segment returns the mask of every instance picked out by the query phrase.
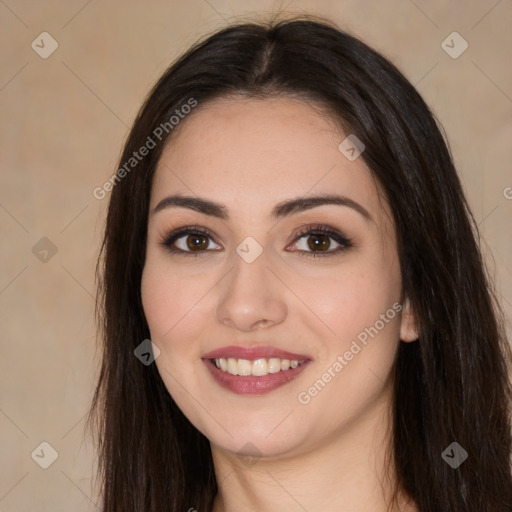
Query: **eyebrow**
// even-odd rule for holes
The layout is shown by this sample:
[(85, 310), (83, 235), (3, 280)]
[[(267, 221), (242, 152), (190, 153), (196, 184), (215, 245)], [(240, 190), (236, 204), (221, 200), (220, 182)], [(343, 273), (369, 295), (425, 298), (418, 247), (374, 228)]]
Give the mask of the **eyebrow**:
[[(357, 202), (345, 196), (332, 194), (293, 198), (279, 203), (271, 210), (271, 219), (277, 220), (287, 216), (321, 206), (326, 205), (337, 205), (351, 208), (360, 214), (368, 221), (373, 221), (373, 219), (367, 210)], [(180, 195), (171, 195), (161, 200), (154, 208), (151, 213), (153, 215), (167, 208), (180, 207), (191, 209), (200, 213), (218, 218), (224, 220), (229, 220), (229, 215), (228, 210), (225, 205), (200, 197)]]

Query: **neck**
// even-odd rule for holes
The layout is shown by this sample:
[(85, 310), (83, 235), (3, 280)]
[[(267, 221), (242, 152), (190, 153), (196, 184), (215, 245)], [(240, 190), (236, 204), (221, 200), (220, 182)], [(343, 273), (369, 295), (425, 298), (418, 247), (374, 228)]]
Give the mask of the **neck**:
[(346, 511), (363, 510), (374, 512), (413, 512), (417, 509), (409, 505), (400, 496), (398, 506), (389, 507), (391, 493), (395, 480), (390, 476), (395, 474), (390, 448), (391, 444), (390, 391), (360, 418), (345, 426), (331, 439), (324, 439), (322, 445), (308, 447), (308, 449), (292, 456), (271, 458), (263, 457), (255, 461), (246, 460), (212, 444), (212, 453), (219, 490), (214, 502), (213, 512), (276, 512), (281, 510), (316, 512), (328, 510)]

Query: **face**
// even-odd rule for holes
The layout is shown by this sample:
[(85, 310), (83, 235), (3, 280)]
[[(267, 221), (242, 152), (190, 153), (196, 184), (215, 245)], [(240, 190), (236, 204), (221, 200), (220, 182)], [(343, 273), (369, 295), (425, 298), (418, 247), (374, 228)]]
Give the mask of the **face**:
[[(145, 266), (141, 284), (142, 300), (153, 343), (161, 350), (155, 364), (170, 394), (187, 417), (218, 449), (274, 456), (298, 454), (340, 436), (348, 427), (357, 425), (389, 397), (391, 370), (399, 342), (415, 339), (411, 316), (401, 300), (401, 280), (394, 229), (389, 209), (362, 157), (351, 161), (338, 147), (348, 134), (341, 134), (331, 120), (297, 99), (220, 99), (200, 106), (190, 115), (164, 150), (152, 183)], [(190, 196), (191, 200), (178, 203), (168, 198), (175, 195)], [(324, 196), (337, 201), (303, 201)], [(197, 203), (198, 198), (214, 203)]]

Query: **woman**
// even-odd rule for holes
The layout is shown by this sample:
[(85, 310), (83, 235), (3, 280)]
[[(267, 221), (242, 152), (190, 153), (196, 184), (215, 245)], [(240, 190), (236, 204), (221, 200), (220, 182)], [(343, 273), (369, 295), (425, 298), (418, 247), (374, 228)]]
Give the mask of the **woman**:
[(133, 125), (117, 171), (107, 188), (112, 189), (99, 274), (101, 288), (98, 304), (104, 330), (103, 364), (89, 419), (98, 421), (101, 482), (105, 512), (123, 511), (340, 510), (448, 512), (512, 510), (510, 348), (504, 336), (503, 321), (476, 242), (478, 236), (448, 150), (434, 118), (416, 90), (391, 63), (357, 39), (324, 20), (303, 18), (266, 24), (241, 24), (223, 29), (195, 45), (166, 71), (149, 95)]

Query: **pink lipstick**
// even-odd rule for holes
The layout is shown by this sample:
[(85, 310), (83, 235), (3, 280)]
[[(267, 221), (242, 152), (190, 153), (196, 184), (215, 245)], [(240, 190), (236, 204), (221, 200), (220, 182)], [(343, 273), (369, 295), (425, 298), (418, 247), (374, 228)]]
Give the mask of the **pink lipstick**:
[(230, 346), (221, 348), (205, 354), (202, 359), (216, 382), (225, 389), (238, 394), (246, 394), (259, 395), (267, 393), (291, 381), (301, 373), (312, 360), (308, 356), (290, 352), (267, 346), (251, 347)]

